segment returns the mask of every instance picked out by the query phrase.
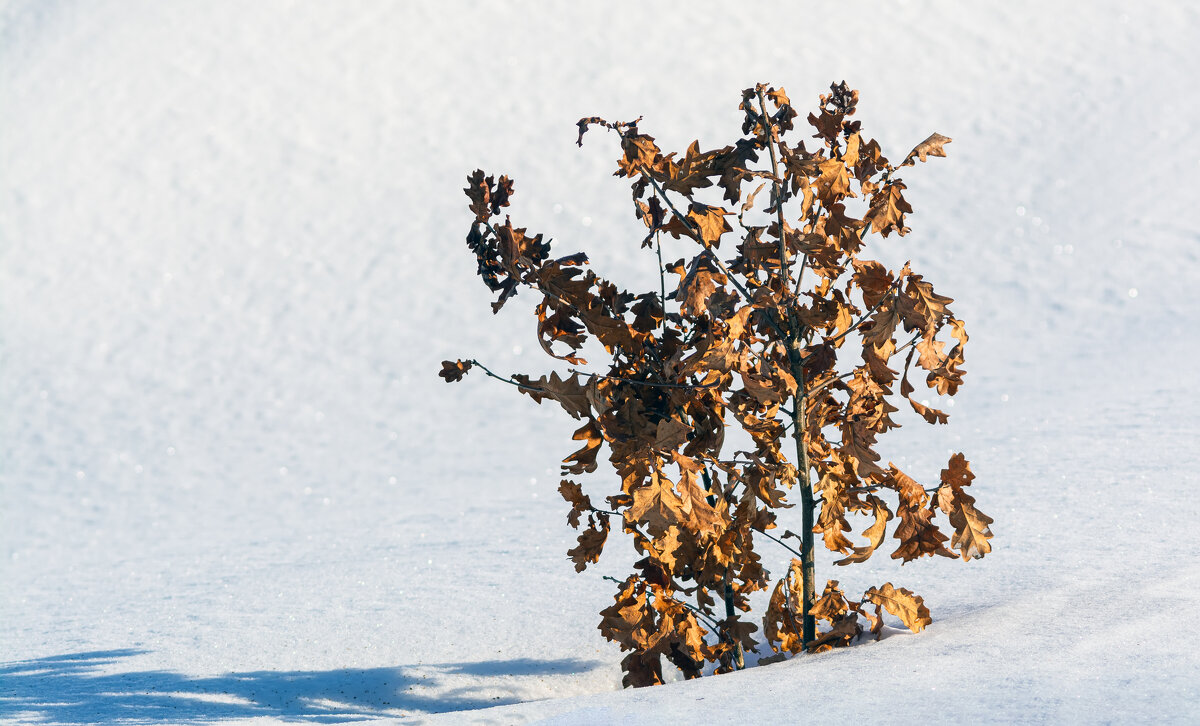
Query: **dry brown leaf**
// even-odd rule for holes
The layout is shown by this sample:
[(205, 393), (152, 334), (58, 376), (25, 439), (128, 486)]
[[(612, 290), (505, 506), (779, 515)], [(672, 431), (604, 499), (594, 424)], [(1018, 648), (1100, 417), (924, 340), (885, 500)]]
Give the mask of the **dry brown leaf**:
[(594, 509), (588, 496), (584, 494), (579, 484), (567, 479), (562, 479), (558, 490), (565, 500), (573, 506), (568, 515), (568, 523), (575, 529), (579, 528), (581, 513), (589, 512)]
[(449, 383), (461, 380), (464, 376), (472, 367), (472, 361), (457, 360), (459, 361), (442, 361), (442, 370), (438, 375), (443, 378)]
[(578, 537), (578, 545), (567, 552), (568, 557), (574, 561), (576, 572), (582, 572), (588, 564), (597, 562), (602, 551), (609, 531), (608, 515), (600, 514), (594, 520)]
[(941, 485), (938, 489), (935, 503), (947, 516), (955, 531), (950, 540), (950, 548), (958, 550), (964, 560), (981, 558), (991, 551), (989, 540), (992, 536), (990, 525), (995, 520), (975, 509), (975, 499), (963, 490), (975, 478), (963, 453), (956, 453), (951, 458), (947, 468), (941, 471)]
[(862, 533), (868, 538), (868, 544), (863, 547), (853, 547), (853, 554), (835, 562), (834, 565), (844, 565), (866, 561), (883, 542), (886, 532), (886, 524), (894, 517), (883, 501), (876, 496), (872, 495), (868, 497), (868, 502), (871, 506), (871, 512), (875, 519), (872, 525)]
[(644, 523), (651, 534), (661, 537), (671, 525), (680, 525), (685, 523), (687, 518), (684, 512), (684, 504), (674, 489), (670, 480), (654, 471), (649, 483), (633, 492), (633, 503), (625, 513), (626, 522), (630, 524)]
[(929, 424), (948, 424), (948, 415), (943, 411), (929, 407), (917, 401), (910, 396), (907, 398), (914, 411), (923, 417)]
[(881, 606), (893, 615), (897, 617), (914, 633), (919, 632), (932, 622), (928, 608), (924, 605), (923, 598), (904, 588), (895, 588), (889, 582), (878, 588), (872, 587), (865, 592), (863, 597), (864, 601), (869, 601)]
[(923, 162), (927, 161), (928, 156), (942, 157), (946, 156), (944, 145), (951, 142), (951, 138), (942, 135), (935, 132), (915, 147), (909, 152), (901, 166), (909, 166), (914, 164), (913, 158), (916, 157)]

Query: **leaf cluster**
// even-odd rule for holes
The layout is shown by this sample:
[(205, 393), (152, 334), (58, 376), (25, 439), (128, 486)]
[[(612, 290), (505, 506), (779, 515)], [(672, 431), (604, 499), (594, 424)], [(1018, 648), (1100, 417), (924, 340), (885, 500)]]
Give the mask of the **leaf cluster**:
[[(614, 528), (628, 536), (641, 558), (601, 616), (600, 631), (629, 652), (623, 663), (626, 686), (661, 683), (663, 657), (689, 677), (698, 677), (707, 662), (729, 671), (763, 638), (782, 654), (849, 644), (867, 628), (878, 636), (884, 609), (916, 632), (931, 621), (921, 598), (888, 582), (851, 601), (831, 579), (818, 597), (812, 582), (813, 535), (841, 556), (836, 565), (864, 562), (884, 545), (890, 521), (897, 544), (890, 556), (906, 562), (926, 556), (978, 558), (990, 551), (990, 520), (965, 491), (974, 477), (963, 454), (952, 456), (936, 487), (927, 488), (875, 453), (879, 436), (896, 428), (900, 401), (929, 424), (946, 424), (948, 415), (915, 399), (914, 371), (924, 372), (924, 387), (952, 397), (963, 383), (966, 331), (945, 297), (907, 264), (896, 271), (865, 255), (868, 236), (909, 233), (901, 169), (943, 152), (950, 139), (934, 133), (894, 165), (859, 127), (857, 91), (836, 83), (805, 120), (813, 135), (791, 142), (804, 126), (784, 91), (760, 84), (743, 92), (741, 136), (728, 145), (704, 152), (696, 141), (681, 153), (665, 151), (634, 122), (611, 122), (595, 117), (579, 121), (579, 144), (594, 125), (615, 133), (621, 146), (615, 174), (630, 181), (634, 213), (647, 229), (641, 246), (657, 253), (661, 289), (632, 294), (595, 273), (584, 254), (556, 257), (545, 237), (514, 226), (507, 214), (514, 183), (475, 171), (464, 188), (474, 217), (466, 240), (497, 312), (521, 290), (534, 295), (537, 339), (547, 355), (572, 366), (565, 374), (499, 376), (472, 360), (446, 361), (441, 376), (452, 383), (477, 366), (537, 401), (553, 401), (578, 423), (573, 435), (578, 447), (563, 460), (560, 492), (569, 505), (568, 523), (581, 532), (568, 554), (579, 572), (598, 560)], [(755, 548), (761, 534), (800, 555), (773, 587), (762, 630), (748, 618), (751, 594), (771, 588), (770, 576)], [(617, 476), (602, 502), (594, 501), (577, 479), (598, 469), (602, 453)], [(588, 340), (598, 342), (608, 356), (603, 369), (584, 373), (581, 353)], [(693, 255), (663, 262), (663, 236), (694, 242)], [(804, 527), (777, 537), (781, 512), (798, 504)], [(753, 443), (749, 451), (726, 451), (726, 428), (739, 426)], [(857, 516), (868, 520), (859, 540), (849, 538)]]

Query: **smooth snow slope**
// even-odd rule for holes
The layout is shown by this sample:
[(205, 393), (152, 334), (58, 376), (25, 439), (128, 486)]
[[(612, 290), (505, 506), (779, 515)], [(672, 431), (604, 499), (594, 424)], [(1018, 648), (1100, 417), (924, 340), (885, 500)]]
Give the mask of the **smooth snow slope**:
[[(1195, 403), (1200, 236), (1187, 220), (1200, 190), (1200, 102), (1191, 73), (1200, 63), (1200, 9), (1191, 4), (1094, 2), (758, 4), (701, 3), (67, 2), (9, 0), (0, 12), (0, 722), (144, 723), (428, 719), (438, 722), (671, 723), (697, 719), (943, 722), (1200, 721), (1200, 571), (1195, 548), (1200, 422)], [(493, 318), (465, 246), (464, 177), (477, 166), (516, 178), (513, 220), (553, 236), (562, 250), (587, 249), (599, 270), (633, 286), (652, 280), (621, 183), (610, 176), (617, 146), (597, 130), (577, 150), (574, 122), (583, 115), (636, 118), (668, 148), (723, 143), (737, 130), (739, 90), (760, 80), (783, 85), (801, 109), (842, 78), (861, 91), (860, 119), (893, 157), (935, 131), (954, 137), (949, 156), (908, 172), (912, 235), (880, 242), (889, 260), (912, 259), (969, 323), (968, 376), (948, 428), (898, 431), (884, 454), (923, 479), (934, 478), (952, 449), (972, 459), (980, 507), (995, 517), (995, 552), (982, 562), (871, 563), (821, 572), (853, 592), (889, 580), (923, 594), (936, 620), (926, 632), (716, 678), (635, 692), (619, 691), (619, 653), (594, 627), (630, 554), (616, 548), (595, 570), (578, 576), (563, 554), (573, 541), (557, 493), (557, 462), (572, 449), (567, 419), (480, 377), (449, 388), (435, 376), (441, 358), (475, 355), (502, 371), (544, 371), (525, 299)]]

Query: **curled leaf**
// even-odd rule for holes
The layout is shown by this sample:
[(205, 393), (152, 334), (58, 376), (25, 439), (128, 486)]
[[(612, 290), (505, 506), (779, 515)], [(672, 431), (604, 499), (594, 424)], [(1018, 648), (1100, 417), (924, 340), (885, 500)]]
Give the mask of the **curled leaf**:
[(437, 374), (449, 383), (461, 380), (464, 376), (472, 367), (472, 361), (468, 360), (459, 360), (455, 361), (442, 361), (442, 370)]
[(915, 147), (909, 152), (901, 166), (908, 166), (913, 165), (913, 158), (916, 157), (923, 162), (927, 161), (927, 156), (945, 157), (944, 145), (951, 142), (952, 139), (935, 132)]

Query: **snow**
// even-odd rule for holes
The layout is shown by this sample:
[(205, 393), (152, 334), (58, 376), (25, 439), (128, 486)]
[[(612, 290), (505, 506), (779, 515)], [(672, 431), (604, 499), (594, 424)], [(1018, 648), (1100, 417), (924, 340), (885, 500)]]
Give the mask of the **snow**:
[[(731, 714), (744, 721), (896, 719), (908, 722), (1195, 722), (1200, 719), (1200, 569), (1192, 532), (1200, 511), (1195, 319), (1200, 240), (1184, 216), (1200, 193), (1200, 103), (1190, 71), (1200, 64), (1200, 9), (1186, 3), (848, 3), (829, 10), (768, 3), (738, 15), (728, 3), (564, 3), (9, 2), (0, 8), (0, 718), (15, 723), (334, 722), (408, 719), (436, 723), (672, 723)], [(800, 108), (843, 77), (861, 91), (860, 118), (893, 157), (935, 131), (954, 137), (948, 156), (907, 172), (913, 234), (880, 242), (889, 261), (911, 260), (968, 321), (967, 380), (946, 429), (909, 426), (885, 441), (885, 457), (927, 480), (959, 449), (973, 462), (979, 506), (996, 518), (993, 554), (977, 563), (872, 561), (835, 572), (825, 557), (818, 570), (853, 592), (890, 580), (924, 595), (935, 623), (918, 636), (895, 630), (876, 643), (662, 688), (620, 691), (619, 652), (594, 627), (629, 554), (617, 549), (580, 576), (563, 554), (574, 540), (556, 491), (558, 460), (571, 450), (566, 418), (480, 376), (449, 387), (434, 375), (442, 358), (473, 356), (504, 372), (545, 370), (523, 298), (494, 318), (465, 247), (464, 177), (476, 167), (515, 177), (514, 221), (551, 235), (562, 250), (588, 249), (598, 269), (631, 286), (647, 286), (654, 269), (637, 251), (626, 189), (610, 176), (616, 145), (599, 130), (574, 147), (578, 117), (636, 118), (668, 148), (721, 143), (736, 130), (738, 92), (759, 79), (783, 85)]]

